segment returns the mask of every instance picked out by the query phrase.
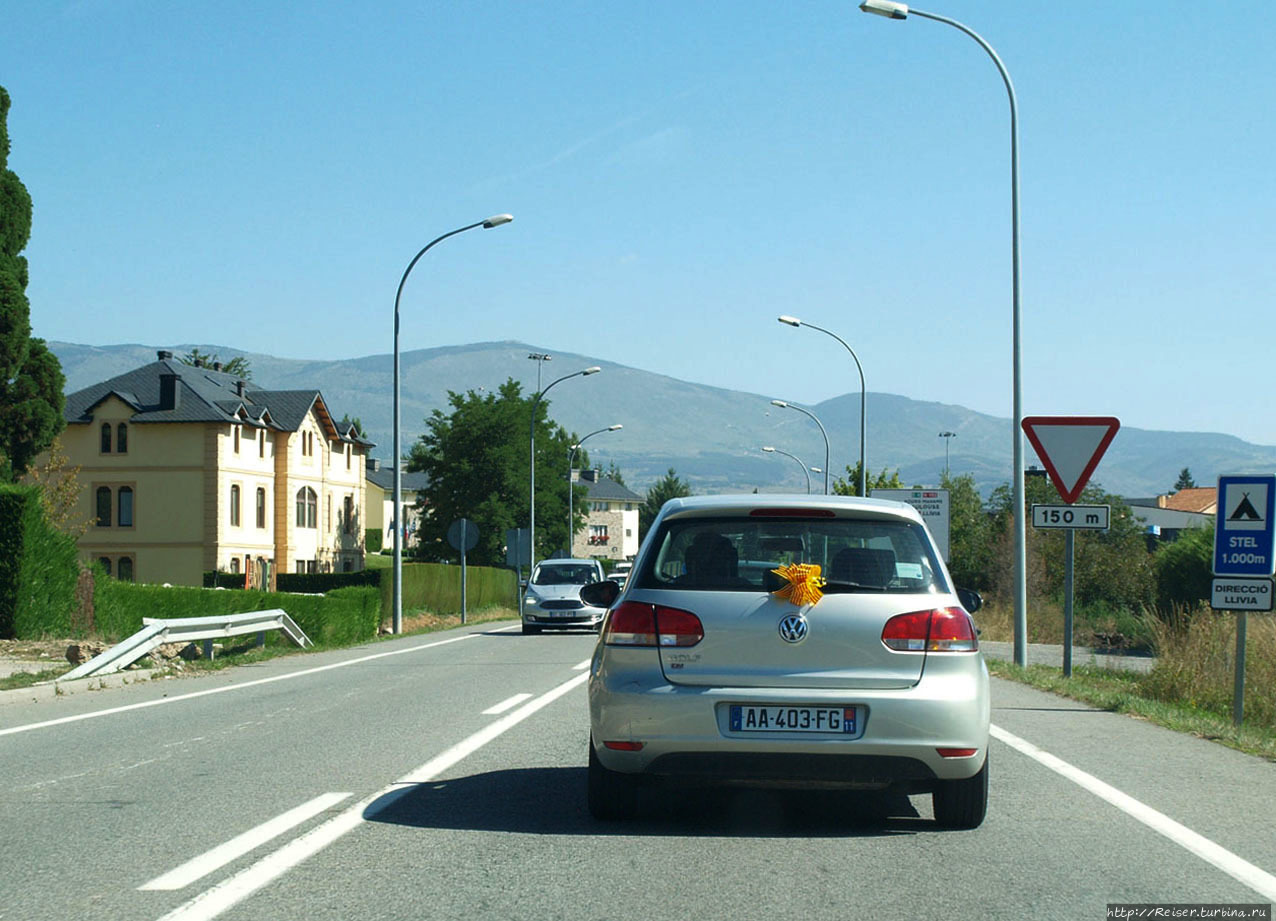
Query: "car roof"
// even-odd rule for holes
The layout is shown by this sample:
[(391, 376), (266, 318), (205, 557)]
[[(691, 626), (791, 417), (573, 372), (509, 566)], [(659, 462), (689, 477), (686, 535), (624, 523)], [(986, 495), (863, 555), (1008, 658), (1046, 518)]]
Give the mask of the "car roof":
[(709, 514), (718, 513), (743, 517), (753, 510), (762, 508), (783, 510), (826, 509), (840, 514), (853, 513), (868, 513), (875, 516), (904, 518), (918, 522), (922, 521), (920, 514), (909, 504), (890, 500), (844, 496), (777, 494), (739, 494), (727, 495), (695, 496), (668, 500), (662, 510), (662, 516), (682, 514)]
[(570, 558), (551, 558), (542, 560), (536, 565), (540, 565), (583, 564), (594, 566), (600, 565), (597, 560), (592, 559)]

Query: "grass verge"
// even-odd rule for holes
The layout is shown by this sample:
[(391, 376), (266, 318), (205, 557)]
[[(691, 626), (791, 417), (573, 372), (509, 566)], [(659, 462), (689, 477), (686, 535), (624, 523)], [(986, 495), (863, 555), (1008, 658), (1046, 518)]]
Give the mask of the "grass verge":
[[(200, 659), (155, 662), (148, 657), (139, 660), (139, 667), (159, 669), (161, 673), (176, 676), (205, 673), (239, 665), (249, 665), (282, 656), (300, 654), (307, 651), (293, 646), (276, 634), (269, 634), (265, 647), (257, 647), (253, 637), (234, 638), (235, 645), (227, 645), (211, 660)], [(460, 614), (438, 614), (423, 611), (404, 614), (403, 636), (444, 631), (461, 626)], [(72, 669), (69, 663), (60, 667), (34, 672), (19, 672), (0, 679), (0, 690), (20, 689), (56, 680)], [(495, 607), (467, 613), (467, 625), (519, 619), (516, 610)], [(63, 650), (71, 642), (93, 642), (89, 640), (47, 641)], [(381, 634), (376, 641), (399, 638), (389, 634)]]
[(1191, 734), (1203, 739), (1217, 742), (1249, 754), (1276, 761), (1276, 729), (1259, 723), (1246, 722), (1239, 728), (1233, 725), (1231, 717), (1180, 702), (1170, 702), (1149, 697), (1144, 686), (1151, 676), (1088, 666), (1074, 667), (1072, 678), (1064, 678), (1059, 668), (1038, 665), (1023, 667), (999, 660), (987, 659), (990, 673), (997, 677), (1011, 680), (1088, 704), (1095, 707), (1145, 720), (1172, 730)]

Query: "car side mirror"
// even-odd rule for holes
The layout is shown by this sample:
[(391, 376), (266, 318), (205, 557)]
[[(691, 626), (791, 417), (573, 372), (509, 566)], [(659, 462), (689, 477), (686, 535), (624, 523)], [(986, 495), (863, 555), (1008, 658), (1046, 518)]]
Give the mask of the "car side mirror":
[(579, 594), (580, 599), (587, 604), (595, 607), (610, 608), (620, 594), (620, 586), (617, 582), (609, 580), (595, 582), (581, 588)]
[(527, 579), (519, 579), (519, 585), (520, 591), (525, 592), (529, 583)]
[(957, 588), (956, 593), (962, 605), (968, 613), (973, 614), (983, 607), (983, 601), (981, 595), (977, 592), (973, 590), (964, 588)]

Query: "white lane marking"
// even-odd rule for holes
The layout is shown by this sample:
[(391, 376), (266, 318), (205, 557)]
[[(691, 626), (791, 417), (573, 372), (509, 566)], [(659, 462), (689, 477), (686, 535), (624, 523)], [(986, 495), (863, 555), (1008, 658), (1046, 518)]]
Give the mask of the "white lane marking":
[(573, 670), (577, 670), (577, 671), (586, 669), (590, 667), (592, 659), (587, 659), (573, 667)]
[(348, 798), (354, 794), (337, 792), (322, 795), (288, 811), (271, 820), (245, 832), (217, 847), (138, 887), (139, 891), (172, 890), (181, 889), (202, 878)]
[(337, 816), (289, 843), (279, 850), (193, 898), (162, 917), (159, 921), (209, 921), (281, 876), (364, 822), (368, 808), (381, 799), (377, 812), (381, 812), (418, 785), (432, 779), (550, 703), (582, 684), (589, 676), (579, 675), (530, 702), (444, 752), (403, 778), (354, 804)]
[(1261, 894), (1267, 900), (1276, 901), (1276, 877), (1138, 800), (996, 725), (991, 725), (991, 735), (1120, 809), (1147, 826)]
[(472, 633), (433, 643), (380, 653), (282, 675), (181, 695), (72, 716), (0, 730), (0, 736), (4, 736), (39, 729), (182, 701), (287, 680), (386, 657), (420, 651), (472, 638), (483, 634)]
[(519, 693), (483, 711), (483, 715), (497, 715), (516, 706), (526, 700), (530, 699), (533, 695), (529, 693)]

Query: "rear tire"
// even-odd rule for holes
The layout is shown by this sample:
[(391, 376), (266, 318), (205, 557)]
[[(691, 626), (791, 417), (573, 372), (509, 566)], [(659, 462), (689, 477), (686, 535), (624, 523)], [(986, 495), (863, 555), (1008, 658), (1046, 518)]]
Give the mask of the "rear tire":
[(636, 785), (632, 776), (606, 769), (597, 758), (592, 738), (589, 743), (587, 792), (588, 808), (592, 817), (601, 821), (619, 821), (633, 818), (636, 811)]
[(989, 767), (986, 755), (984, 766), (971, 779), (940, 781), (932, 795), (933, 811), (936, 822), (942, 827), (956, 829), (973, 829), (982, 824), (987, 812)]
[(521, 627), (523, 635), (532, 635), (541, 633), (541, 626), (533, 625), (524, 622)]

